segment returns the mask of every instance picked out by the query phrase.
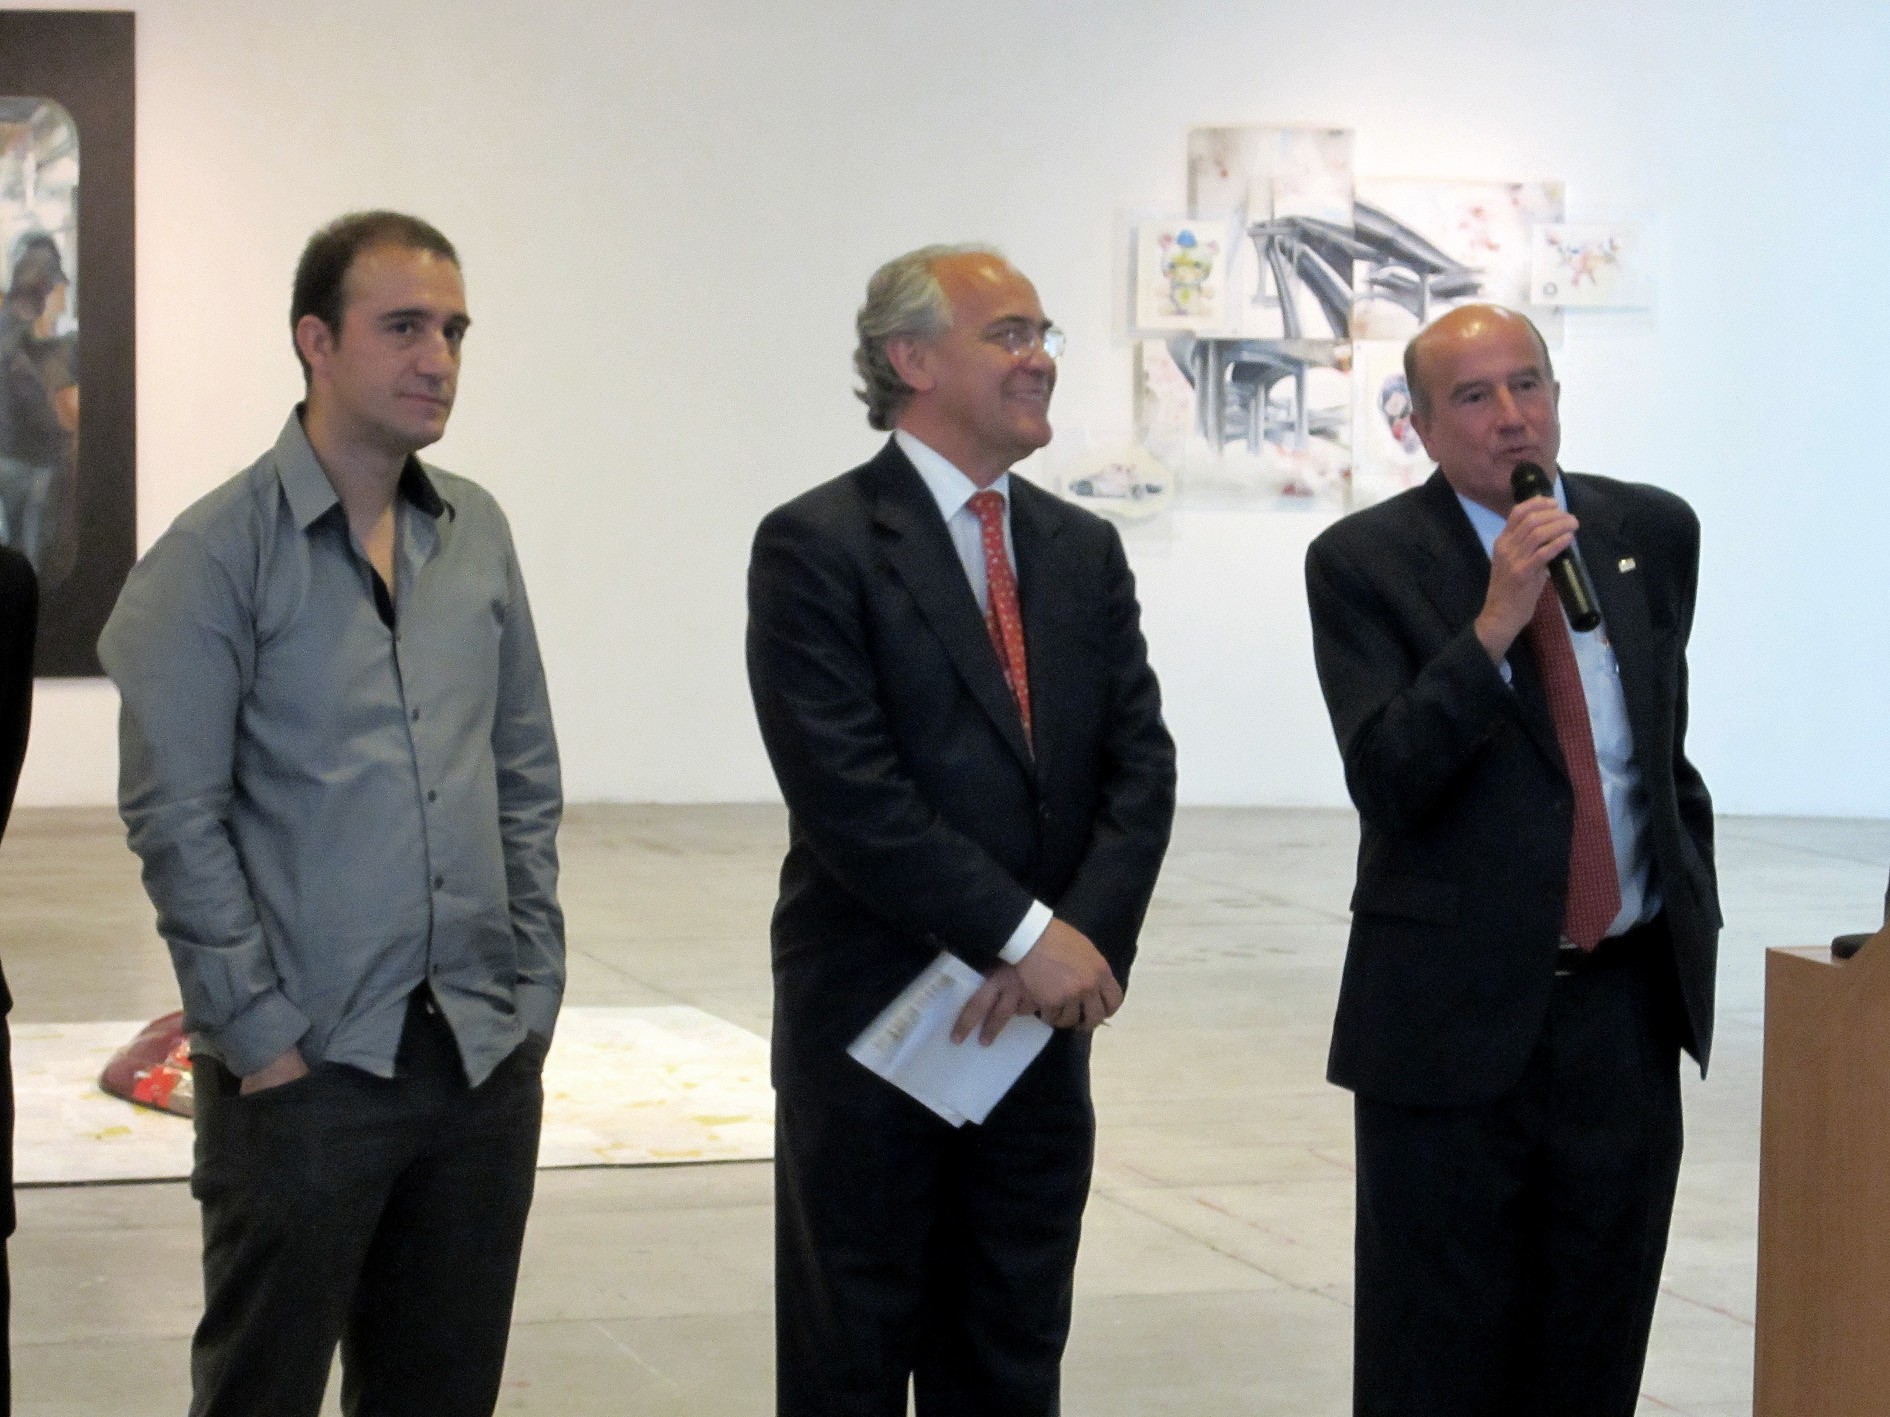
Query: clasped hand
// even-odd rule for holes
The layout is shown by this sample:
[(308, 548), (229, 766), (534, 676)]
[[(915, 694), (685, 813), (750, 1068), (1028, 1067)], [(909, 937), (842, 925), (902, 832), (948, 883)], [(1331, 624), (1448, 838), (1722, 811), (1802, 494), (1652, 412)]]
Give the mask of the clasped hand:
[(953, 1040), (959, 1043), (976, 1031), (985, 1045), (994, 1041), (1008, 1022), (1019, 1014), (1033, 1014), (1052, 1026), (1089, 1032), (1098, 1027), (1120, 1007), (1124, 993), (1105, 958), (1082, 932), (1061, 919), (1054, 919), (1018, 964), (1000, 963), (992, 968), (961, 1012), (953, 1028)]

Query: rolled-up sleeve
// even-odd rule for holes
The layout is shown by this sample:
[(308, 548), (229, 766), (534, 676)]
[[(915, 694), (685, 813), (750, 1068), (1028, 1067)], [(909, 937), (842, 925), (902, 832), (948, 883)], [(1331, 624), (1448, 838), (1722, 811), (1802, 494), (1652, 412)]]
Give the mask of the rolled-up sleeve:
[(191, 534), (173, 529), (135, 567), (99, 641), (100, 658), (121, 695), (119, 807), (179, 980), (188, 1027), (207, 1036), (231, 1070), (242, 1076), (258, 1070), (299, 1042), (310, 1022), (283, 991), (231, 833), (235, 745), (241, 701), (256, 664), (253, 614), (225, 567)]

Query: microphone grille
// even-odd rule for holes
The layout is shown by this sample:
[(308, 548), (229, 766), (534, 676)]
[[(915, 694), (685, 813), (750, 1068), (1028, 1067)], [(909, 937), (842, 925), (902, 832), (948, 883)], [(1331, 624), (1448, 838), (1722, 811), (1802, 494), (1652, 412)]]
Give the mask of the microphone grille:
[(1552, 487), (1545, 470), (1538, 464), (1525, 461), (1516, 465), (1511, 474), (1511, 487), (1515, 499), (1520, 502), (1534, 497), (1551, 495)]

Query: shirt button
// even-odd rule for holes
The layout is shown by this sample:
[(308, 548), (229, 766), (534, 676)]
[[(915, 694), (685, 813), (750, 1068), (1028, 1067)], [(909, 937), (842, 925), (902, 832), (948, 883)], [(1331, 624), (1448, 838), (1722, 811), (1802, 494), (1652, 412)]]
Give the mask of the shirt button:
[(411, 710), (411, 720), (415, 722), (419, 721), (421, 714), (420, 709), (417, 707)]
[(433, 877), (432, 885), (435, 890), (443, 889), (444, 879), (440, 874)]
[(438, 795), (437, 790), (429, 789), (426, 795), (427, 800), (430, 804), (436, 802)]

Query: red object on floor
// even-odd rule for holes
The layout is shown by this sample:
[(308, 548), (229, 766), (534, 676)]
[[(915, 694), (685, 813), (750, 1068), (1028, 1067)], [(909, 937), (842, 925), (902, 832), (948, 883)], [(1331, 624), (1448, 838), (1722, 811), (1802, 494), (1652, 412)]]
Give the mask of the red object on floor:
[(187, 1117), (193, 1114), (194, 1096), (188, 1036), (184, 1029), (181, 1010), (153, 1020), (131, 1041), (112, 1056), (98, 1080), (101, 1090), (135, 1104)]

